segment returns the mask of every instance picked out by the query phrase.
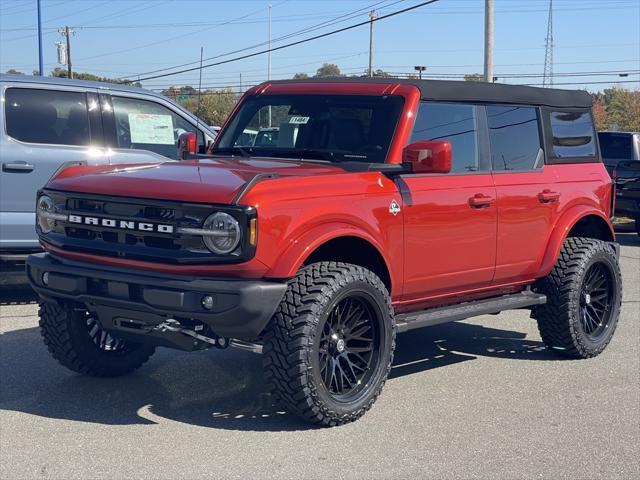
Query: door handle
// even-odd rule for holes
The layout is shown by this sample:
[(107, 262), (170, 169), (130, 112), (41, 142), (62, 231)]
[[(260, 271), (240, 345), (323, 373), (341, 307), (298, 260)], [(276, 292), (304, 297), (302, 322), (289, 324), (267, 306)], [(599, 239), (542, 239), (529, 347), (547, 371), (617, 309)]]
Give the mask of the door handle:
[(538, 198), (541, 203), (552, 203), (558, 201), (560, 196), (560, 193), (551, 191), (552, 190), (546, 189), (544, 190), (538, 194)]
[(26, 162), (15, 162), (13, 163), (3, 162), (2, 166), (2, 170), (6, 172), (26, 172), (24, 173), (30, 172), (34, 170), (34, 165)]
[(473, 208), (485, 208), (491, 206), (494, 202), (494, 198), (481, 193), (479, 193), (468, 199), (469, 205)]

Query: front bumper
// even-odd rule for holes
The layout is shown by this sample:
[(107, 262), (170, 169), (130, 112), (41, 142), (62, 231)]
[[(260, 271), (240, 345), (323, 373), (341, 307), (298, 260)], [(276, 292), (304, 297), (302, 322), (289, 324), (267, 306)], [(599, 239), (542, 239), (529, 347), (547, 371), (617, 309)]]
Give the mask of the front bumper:
[[(258, 339), (280, 303), (287, 287), (285, 282), (277, 281), (224, 279), (133, 273), (119, 269), (110, 268), (59, 259), (48, 253), (29, 255), (27, 262), (27, 275), (32, 288), (44, 299), (65, 299), (85, 304), (87, 309), (95, 313), (104, 328), (142, 341), (146, 338), (158, 344), (182, 348), (164, 340), (153, 328), (169, 319), (174, 319), (200, 322), (208, 327), (218, 336), (252, 341)], [(202, 298), (207, 295), (213, 296), (213, 309), (207, 310), (202, 304)], [(46, 285), (43, 279), (44, 272), (48, 272)]]

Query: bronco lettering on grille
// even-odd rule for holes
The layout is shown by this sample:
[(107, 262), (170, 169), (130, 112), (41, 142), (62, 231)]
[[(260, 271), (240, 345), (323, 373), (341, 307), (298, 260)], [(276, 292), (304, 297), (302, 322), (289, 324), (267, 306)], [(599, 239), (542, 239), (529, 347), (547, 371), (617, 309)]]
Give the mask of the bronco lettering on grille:
[(133, 230), (147, 232), (153, 232), (170, 234), (174, 232), (174, 228), (172, 225), (164, 224), (158, 224), (125, 220), (118, 220), (109, 218), (85, 216), (70, 214), (67, 220), (71, 223), (86, 225), (109, 227), (110, 228), (117, 228), (125, 230)]

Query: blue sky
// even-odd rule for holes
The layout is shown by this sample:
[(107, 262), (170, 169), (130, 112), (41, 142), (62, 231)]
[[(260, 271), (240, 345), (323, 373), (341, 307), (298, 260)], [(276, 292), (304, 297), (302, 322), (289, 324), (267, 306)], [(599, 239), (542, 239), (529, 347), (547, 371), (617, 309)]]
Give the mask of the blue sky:
[[(68, 25), (76, 30), (72, 45), (74, 70), (112, 77), (134, 78), (138, 74), (196, 61), (203, 45), (205, 58), (217, 56), (221, 60), (258, 50), (262, 47), (236, 54), (228, 53), (265, 42), (268, 36), (267, 5), (272, 4), (272, 35), (274, 39), (327, 22), (337, 23), (272, 44), (276, 46), (363, 21), (374, 6), (379, 16), (416, 4), (419, 0), (268, 0), (42, 0), (43, 10), (45, 71), (50, 72), (57, 64), (55, 42), (63, 40), (56, 28)], [(567, 88), (585, 88), (594, 91), (609, 87), (612, 82), (629, 81), (620, 85), (635, 89), (640, 87), (640, 0), (554, 0), (554, 69), (557, 74), (575, 74), (555, 77), (554, 84)], [(428, 66), (427, 75), (454, 76), (482, 71), (483, 51), (484, 0), (441, 0), (437, 3), (375, 23), (374, 67), (398, 74), (411, 73), (415, 64)], [(514, 77), (518, 75), (542, 75), (549, 0), (495, 0), (495, 74), (501, 82), (539, 84), (542, 77)], [(363, 73), (368, 63), (368, 26), (356, 29), (272, 53), (272, 78), (289, 78), (297, 72), (313, 73), (323, 62), (337, 63), (346, 74)], [(0, 5), (0, 71), (12, 68), (27, 72), (37, 69), (36, 0), (1, 0)], [(203, 87), (239, 87), (241, 73), (244, 87), (264, 81), (267, 75), (267, 56), (264, 55), (203, 70)], [(198, 84), (197, 71), (143, 82), (146, 88), (159, 89), (172, 85)], [(634, 72), (625, 77), (618, 76), (618, 72)]]

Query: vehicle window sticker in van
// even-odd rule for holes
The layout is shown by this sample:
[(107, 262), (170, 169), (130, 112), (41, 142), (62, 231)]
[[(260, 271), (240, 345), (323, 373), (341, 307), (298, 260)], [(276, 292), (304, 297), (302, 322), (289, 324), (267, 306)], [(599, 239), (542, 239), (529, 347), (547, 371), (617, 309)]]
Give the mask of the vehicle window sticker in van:
[(136, 113), (128, 113), (131, 136), (132, 143), (148, 143), (174, 145), (174, 140), (173, 123), (171, 115), (146, 114)]
[(85, 93), (76, 92), (21, 88), (8, 88), (5, 95), (5, 114), (7, 134), (17, 140), (30, 143), (81, 146), (90, 145), (91, 142), (86, 97)]
[(551, 128), (553, 136), (553, 148), (555, 156), (560, 158), (571, 157), (595, 157), (596, 151), (595, 147), (593, 123), (589, 112), (562, 112), (554, 111), (550, 113), (551, 119)]

